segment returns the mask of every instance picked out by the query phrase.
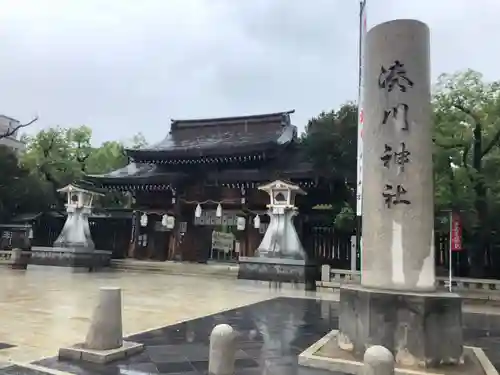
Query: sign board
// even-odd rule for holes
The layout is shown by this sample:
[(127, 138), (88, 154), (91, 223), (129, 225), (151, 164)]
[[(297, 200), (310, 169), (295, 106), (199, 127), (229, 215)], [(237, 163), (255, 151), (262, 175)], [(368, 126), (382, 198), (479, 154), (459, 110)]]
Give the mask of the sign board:
[(158, 221), (154, 223), (154, 231), (157, 232), (166, 232), (171, 230), (165, 226), (162, 225), (162, 222)]
[(212, 234), (212, 250), (221, 250), (227, 253), (232, 251), (234, 250), (234, 246), (235, 236), (231, 233), (227, 233), (215, 231), (213, 231)]
[(450, 241), (451, 251), (455, 252), (463, 250), (462, 237), (462, 224), (460, 216), (456, 211), (451, 214), (450, 237)]
[(234, 211), (227, 210), (223, 210), (221, 218), (216, 216), (216, 210), (203, 210), (200, 217), (194, 217), (194, 225), (207, 226), (221, 225), (232, 226), (236, 226), (237, 224), (238, 215), (236, 214), (240, 211), (232, 210)]

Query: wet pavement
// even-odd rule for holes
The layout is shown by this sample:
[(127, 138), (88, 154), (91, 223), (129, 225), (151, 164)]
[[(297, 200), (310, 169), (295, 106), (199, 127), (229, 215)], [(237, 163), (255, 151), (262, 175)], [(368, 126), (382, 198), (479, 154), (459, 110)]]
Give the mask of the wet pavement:
[[(236, 280), (124, 272), (69, 274), (54, 269), (32, 270), (23, 273), (0, 268), (0, 308), (2, 315), (0, 322), (0, 362), (12, 361), (25, 363), (34, 361), (48, 367), (76, 374), (203, 374), (207, 368), (209, 334), (214, 326), (220, 323), (229, 323), (239, 332), (238, 345), (237, 374), (333, 374), (297, 366), (297, 355), (332, 329), (338, 328), (336, 293), (312, 293), (287, 288), (277, 289)], [(123, 289), (123, 314), (124, 332), (130, 339), (146, 344), (144, 353), (129, 359), (102, 366), (60, 362), (53, 358), (59, 348), (81, 342), (85, 337), (100, 286), (117, 286)], [(496, 367), (500, 369), (500, 316), (498, 307), (466, 305), (463, 319), (464, 335), (467, 344), (482, 347)], [(41, 374), (38, 370), (15, 367), (0, 369), (0, 374)]]
[[(296, 356), (331, 330), (338, 327), (337, 302), (311, 299), (281, 297), (251, 305), (131, 336), (130, 340), (146, 344), (146, 349), (143, 353), (131, 358), (106, 365), (98, 365), (59, 361), (55, 358), (46, 359), (36, 363), (43, 366), (80, 375), (99, 374), (103, 375), (122, 374), (198, 374), (207, 374), (208, 362), (209, 334), (215, 325), (223, 323), (230, 324), (239, 334), (237, 345), (236, 375), (259, 375), (263, 374), (290, 375), (342, 375), (329, 372), (298, 366)], [(492, 315), (466, 313), (464, 317), (464, 333), (467, 345), (481, 346), (498, 369), (500, 369), (500, 316)]]
[(335, 310), (337, 302), (292, 298), (278, 298), (244, 307), (131, 336), (127, 339), (145, 344), (146, 348), (143, 353), (125, 360), (109, 364), (104, 366), (60, 361), (56, 358), (46, 359), (36, 363), (43, 366), (80, 375), (100, 374), (104, 375), (121, 374), (206, 374), (208, 369), (209, 337), (211, 331), (216, 324), (228, 323), (238, 332), (235, 375), (271, 374), (338, 375), (331, 372), (316, 370), (297, 366), (297, 355), (323, 336), (337, 324), (336, 313), (331, 314), (329, 309)]
[[(272, 289), (249, 283), (242, 283), (235, 280), (193, 276), (186, 276), (125, 272), (81, 273), (70, 273), (62, 267), (31, 267), (26, 271), (17, 271), (0, 267), (0, 308), (2, 319), (0, 319), (0, 362), (12, 361), (26, 363), (53, 356), (60, 347), (66, 347), (82, 341), (86, 336), (93, 310), (97, 302), (99, 286), (113, 286), (122, 288), (123, 298), (123, 322), (124, 336), (208, 315), (258, 302), (279, 296), (304, 296), (308, 294), (302, 290)], [(335, 293), (324, 293), (324, 298), (336, 298)]]

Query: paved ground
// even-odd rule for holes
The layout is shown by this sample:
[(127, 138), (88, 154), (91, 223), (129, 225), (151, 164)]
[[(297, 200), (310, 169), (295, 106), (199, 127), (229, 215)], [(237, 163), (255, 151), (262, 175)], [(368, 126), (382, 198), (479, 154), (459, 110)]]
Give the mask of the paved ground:
[(128, 360), (114, 363), (106, 366), (78, 364), (74, 362), (62, 362), (54, 358), (41, 361), (40, 365), (79, 375), (146, 374), (170, 374), (197, 375), (206, 374), (208, 369), (208, 357), (209, 335), (214, 326), (221, 323), (229, 323), (239, 334), (237, 344), (236, 375), (258, 375), (263, 374), (290, 375), (294, 374), (309, 375), (342, 375), (330, 372), (298, 367), (297, 362), (297, 355), (328, 332), (333, 321), (321, 315), (321, 302), (311, 299), (284, 298), (282, 297), (248, 306), (132, 336), (129, 339), (146, 344), (146, 350), (141, 354)]
[[(61, 268), (42, 268), (31, 267), (27, 272), (0, 268), (0, 362), (11, 360), (19, 362), (29, 362), (45, 357), (53, 356), (61, 348), (84, 340), (92, 312), (97, 300), (99, 286), (120, 286), (123, 290), (123, 311), (124, 334), (128, 335), (242, 306), (283, 295), (296, 296), (304, 296), (306, 292), (295, 290), (281, 291), (257, 286), (253, 283), (242, 283), (234, 280), (211, 278), (123, 272), (72, 274)], [(328, 298), (335, 298), (334, 294), (326, 294)]]
[[(144, 354), (106, 366), (82, 366), (49, 358), (36, 363), (80, 375), (93, 374), (203, 374), (207, 368), (208, 338), (212, 327), (220, 323), (229, 323), (241, 333), (238, 343), (237, 374), (288, 374), (319, 375), (324, 373), (296, 366), (296, 355), (338, 325), (336, 296), (331, 293), (307, 295), (303, 291), (287, 289), (279, 290), (236, 281), (210, 278), (124, 273), (90, 274), (69, 274), (57, 269), (33, 269), (27, 272), (18, 272), (0, 268), (0, 308), (2, 312), (0, 323), (0, 362), (8, 360), (26, 362), (54, 356), (58, 348), (82, 341), (85, 336), (99, 286), (110, 285), (122, 287), (124, 292), (124, 331), (135, 341), (142, 342), (147, 346)], [(474, 306), (473, 310), (483, 313), (464, 313), (464, 334), (468, 345), (482, 346), (496, 366), (500, 369), (500, 316), (497, 309)], [(0, 374), (37, 374), (33, 371), (12, 368), (0, 370)]]
[[(58, 361), (57, 358), (45, 359), (37, 364), (47, 367), (79, 375), (146, 374), (163, 374), (206, 375), (208, 367), (209, 335), (214, 326), (221, 323), (229, 323), (239, 334), (237, 345), (236, 375), (290, 375), (343, 375), (298, 366), (296, 356), (338, 325), (337, 302), (332, 301), (297, 298), (280, 297), (247, 306), (131, 336), (131, 340), (145, 344), (146, 348), (143, 353), (124, 361), (117, 362), (104, 366)], [(482, 347), (499, 370), (500, 363), (500, 316), (480, 314), (466, 313), (464, 317), (464, 331), (467, 344)]]

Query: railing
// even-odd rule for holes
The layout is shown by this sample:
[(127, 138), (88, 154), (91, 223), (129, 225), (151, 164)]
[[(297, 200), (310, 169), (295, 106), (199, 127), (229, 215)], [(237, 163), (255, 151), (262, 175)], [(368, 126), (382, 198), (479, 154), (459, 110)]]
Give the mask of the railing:
[(0, 264), (9, 265), (13, 264), (12, 263), (12, 251), (0, 251)]
[[(473, 294), (475, 298), (483, 299), (500, 300), (500, 280), (465, 278), (452, 278), (452, 291), (467, 297)], [(337, 289), (344, 285), (360, 283), (360, 272), (340, 269), (334, 269), (327, 265), (323, 265), (321, 269), (321, 280), (316, 283), (319, 290), (324, 289)], [(439, 290), (448, 290), (448, 277), (436, 277), (436, 285)]]

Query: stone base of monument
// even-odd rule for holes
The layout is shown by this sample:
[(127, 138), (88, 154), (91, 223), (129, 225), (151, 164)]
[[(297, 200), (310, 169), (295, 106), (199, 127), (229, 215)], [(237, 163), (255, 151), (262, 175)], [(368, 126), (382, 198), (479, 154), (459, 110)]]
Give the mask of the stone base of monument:
[[(372, 290), (359, 286), (347, 286), (340, 289), (339, 330), (333, 332), (325, 340), (310, 351), (306, 351), (303, 357), (314, 356), (312, 362), (323, 361), (332, 370), (353, 373), (345, 370), (345, 366), (354, 368), (362, 363), (364, 353), (369, 346), (378, 345), (388, 348), (393, 354), (400, 374), (408, 373), (457, 374), (478, 375), (486, 373), (482, 370), (489, 362), (482, 352), (476, 348), (464, 350), (462, 332), (462, 302), (459, 296), (449, 293), (408, 293), (397, 291)], [(306, 365), (311, 360), (303, 359), (302, 364)]]
[[(353, 352), (346, 351), (340, 348), (338, 344), (339, 331), (333, 330), (300, 354), (298, 358), (298, 362), (301, 366), (341, 373), (357, 375), (363, 372), (363, 355), (358, 355)], [(464, 346), (463, 349), (462, 362), (457, 365), (441, 365), (436, 368), (426, 369), (415, 366), (395, 364), (395, 374), (400, 375), (498, 375), (498, 372), (481, 348)]]
[(29, 262), (30, 265), (47, 266), (65, 267), (73, 271), (80, 271), (87, 272), (102, 269), (110, 266), (112, 252), (100, 250), (85, 250), (73, 248), (55, 247), (41, 247), (33, 246)]
[(144, 349), (144, 344), (139, 343), (123, 341), (122, 347), (106, 350), (101, 350), (89, 349), (85, 347), (85, 344), (79, 344), (66, 348), (59, 348), (59, 359), (76, 360), (101, 364), (105, 364), (117, 360), (126, 358), (139, 353)]
[(320, 278), (319, 269), (317, 264), (303, 260), (280, 258), (256, 257), (239, 257), (238, 279), (275, 282), (282, 283), (301, 283), (306, 285), (306, 289), (310, 289), (315, 287), (315, 282)]

